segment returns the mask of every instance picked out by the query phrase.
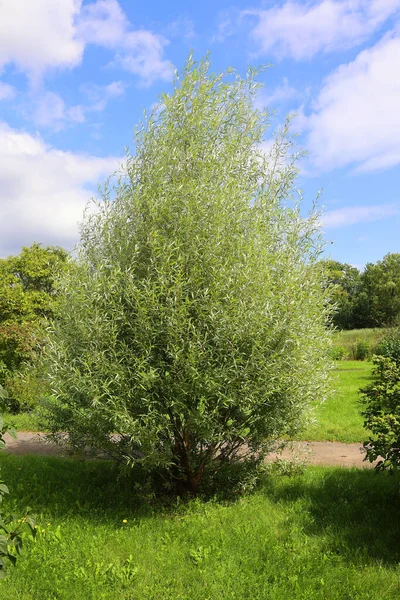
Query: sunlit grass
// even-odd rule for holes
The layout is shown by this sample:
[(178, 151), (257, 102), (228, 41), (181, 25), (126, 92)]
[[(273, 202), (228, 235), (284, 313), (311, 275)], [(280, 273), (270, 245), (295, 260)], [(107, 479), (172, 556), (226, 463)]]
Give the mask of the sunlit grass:
[(333, 375), (333, 383), (335, 391), (325, 403), (315, 405), (314, 412), (315, 423), (308, 428), (300, 437), (300, 439), (312, 441), (322, 441), (361, 442), (368, 437), (363, 426), (363, 419), (360, 413), (359, 389), (366, 386), (370, 381), (371, 373), (373, 366), (371, 362), (363, 361), (338, 361)]
[(26, 413), (22, 412), (18, 414), (7, 414), (7, 413), (3, 415), (6, 422), (12, 426), (18, 431), (43, 431), (43, 425), (39, 423), (39, 419), (35, 412)]

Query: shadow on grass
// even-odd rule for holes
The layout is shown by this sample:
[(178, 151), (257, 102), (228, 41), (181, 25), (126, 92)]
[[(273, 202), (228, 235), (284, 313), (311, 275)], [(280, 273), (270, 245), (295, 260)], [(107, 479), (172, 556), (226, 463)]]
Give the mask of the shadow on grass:
[(341, 368), (335, 368), (334, 372), (347, 372), (362, 371), (364, 370), (362, 366), (360, 367)]
[(275, 501), (287, 503), (303, 500), (306, 506), (307, 515), (304, 520), (304, 534), (325, 537), (328, 552), (346, 557), (348, 561), (356, 564), (372, 562), (396, 566), (400, 561), (400, 477), (365, 469), (325, 468), (310, 469), (309, 475), (284, 480), (278, 485), (267, 486), (266, 495)]
[[(117, 519), (121, 516), (149, 517), (158, 513), (173, 514), (184, 509), (191, 497), (187, 496), (178, 500), (172, 489), (168, 494), (159, 477), (152, 480), (138, 467), (121, 469), (115, 462), (108, 460), (84, 460), (69, 458), (33, 455), (19, 455), (3, 454), (1, 465), (1, 478), (7, 482), (14, 500), (18, 505), (19, 512), (29, 506), (37, 513), (48, 513), (58, 517), (80, 515), (100, 522)], [(204, 478), (199, 501), (213, 500), (228, 503), (234, 502), (242, 495), (241, 488), (254, 478), (253, 468), (245, 463), (240, 463), (223, 468), (216, 477), (211, 471)], [(257, 488), (251, 484), (252, 490)]]
[[(400, 561), (400, 477), (377, 473), (371, 470), (314, 467), (308, 469), (304, 475), (286, 476), (268, 476), (262, 494), (270, 501), (288, 507), (288, 528), (293, 515), (306, 536), (316, 536), (322, 539), (322, 547), (327, 554), (345, 557), (346, 561), (357, 565), (374, 564), (397, 565)], [(134, 517), (144, 519), (160, 514), (172, 516), (180, 509), (172, 498), (157, 500), (152, 498), (144, 480), (138, 471), (133, 471), (129, 477), (121, 477), (115, 464), (104, 461), (81, 462), (76, 460), (34, 456), (1, 456), (1, 475), (10, 487), (11, 497), (10, 503), (15, 505), (16, 512), (20, 512), (29, 504), (37, 514), (59, 518), (78, 517), (99, 524), (120, 524), (121, 519)]]
[(28, 455), (22, 456), (2, 455), (1, 457), (1, 477), (9, 487), (11, 500), (23, 511), (28, 504), (37, 514), (46, 513), (56, 517), (79, 516), (98, 522), (106, 522), (120, 520), (121, 515), (139, 516), (143, 518), (165, 509), (165, 503), (152, 501), (151, 495), (145, 479), (138, 469), (124, 476), (113, 461), (84, 461), (67, 458), (57, 458)]

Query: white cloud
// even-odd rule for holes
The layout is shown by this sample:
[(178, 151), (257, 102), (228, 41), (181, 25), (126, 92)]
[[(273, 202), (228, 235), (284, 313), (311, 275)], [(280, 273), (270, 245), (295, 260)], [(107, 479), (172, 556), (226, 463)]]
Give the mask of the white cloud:
[(110, 100), (124, 94), (127, 86), (121, 81), (115, 81), (105, 86), (101, 86), (94, 84), (86, 84), (83, 88), (89, 99), (90, 103), (82, 108), (86, 112), (102, 112), (106, 107)]
[(77, 38), (75, 22), (81, 7), (81, 0), (13, 0), (0, 2), (0, 69), (8, 63), (14, 63), (17, 68), (27, 73), (34, 79), (39, 78), (46, 69), (58, 67), (67, 68), (75, 66), (81, 62), (85, 43)]
[(238, 30), (240, 23), (242, 19), (241, 16), (248, 11), (242, 11), (237, 8), (231, 7), (230, 9), (221, 11), (218, 16), (218, 26), (217, 33), (213, 37), (211, 41), (214, 43), (221, 43), (225, 41), (225, 39), (236, 34)]
[(3, 100), (8, 100), (13, 99), (16, 93), (16, 92), (15, 88), (8, 84), (1, 82), (0, 83), (0, 101)]
[(129, 23), (117, 0), (96, 0), (98, 1), (87, 4), (83, 7), (78, 26), (80, 36), (88, 43), (94, 44), (110, 48), (114, 48), (120, 44), (122, 39), (129, 27)]
[(58, 132), (64, 125), (66, 117), (66, 109), (64, 101), (58, 94), (51, 92), (46, 92), (39, 97), (35, 103), (35, 109), (33, 115), (33, 120), (36, 125), (43, 127), (51, 127)]
[(65, 111), (66, 120), (71, 122), (80, 124), (85, 122), (86, 118), (85, 113), (85, 107), (84, 107), (80, 105), (76, 105), (69, 108)]
[(273, 107), (277, 104), (285, 104), (299, 94), (297, 90), (289, 84), (287, 78), (284, 78), (280, 85), (271, 90), (267, 87), (260, 90), (255, 100), (255, 107), (261, 110), (266, 107), (268, 108)]
[(121, 81), (115, 81), (105, 86), (93, 85), (84, 86), (84, 90), (89, 97), (90, 103), (85, 105), (78, 105), (67, 107), (61, 96), (53, 92), (45, 92), (37, 96), (33, 105), (33, 112), (28, 112), (26, 116), (33, 119), (34, 124), (40, 127), (50, 128), (55, 131), (59, 131), (69, 124), (74, 123), (84, 123), (88, 113), (101, 112), (105, 109), (110, 100), (123, 94), (126, 87)]
[(307, 2), (289, 1), (266, 10), (246, 10), (241, 13), (242, 18), (246, 17), (257, 18), (257, 23), (252, 30), (251, 35), (258, 47), (260, 53), (267, 54), (273, 54), (280, 58), (290, 57), (296, 60), (310, 59), (319, 52), (341, 51), (357, 46), (369, 38), (386, 20), (400, 9), (400, 0), (322, 0), (315, 2)]
[(81, 220), (85, 205), (90, 198), (97, 182), (109, 175), (117, 168), (120, 161), (117, 157), (101, 158), (57, 150), (47, 145), (39, 138), (11, 128), (7, 125), (0, 123), (0, 204), (1, 208), (0, 229), (0, 257), (18, 251), (23, 244), (31, 244), (34, 240), (45, 243), (56, 244), (71, 248), (77, 239), (77, 222)]
[(321, 222), (325, 229), (330, 229), (362, 223), (375, 221), (400, 214), (400, 207), (393, 204), (381, 204), (383, 205), (355, 206), (346, 207), (325, 212), (321, 219)]
[(173, 73), (172, 64), (168, 61), (162, 59), (164, 48), (168, 41), (161, 36), (156, 35), (149, 31), (141, 30), (136, 30), (126, 34), (124, 41), (117, 53), (116, 58), (116, 63), (120, 64), (123, 69), (139, 76), (143, 85), (147, 86), (157, 79), (166, 80), (171, 80)]
[(98, 0), (93, 3), (84, 6), (78, 27), (81, 36), (88, 43), (96, 44), (116, 51), (115, 62), (127, 71), (139, 76), (143, 85), (147, 86), (157, 79), (169, 80), (172, 76), (172, 70), (171, 63), (163, 58), (164, 49), (169, 42), (166, 38), (144, 29), (133, 29), (117, 0)]
[(177, 37), (187, 39), (185, 40), (190, 40), (197, 37), (195, 30), (195, 26), (193, 20), (186, 17), (180, 17), (169, 24), (165, 29), (166, 35), (173, 37)]
[(171, 64), (162, 57), (168, 40), (164, 37), (143, 29), (134, 29), (117, 0), (99, 0), (82, 5), (82, 0), (0, 0), (0, 71), (7, 64), (13, 64), (20, 70), (28, 75), (33, 83), (37, 86), (46, 70), (54, 68), (73, 68), (81, 63), (86, 45), (93, 44), (104, 47), (116, 53), (115, 61), (125, 69), (139, 76), (143, 85), (148, 85), (158, 78), (167, 79), (171, 78)]
[(353, 62), (341, 66), (326, 79), (314, 106), (314, 113), (309, 117), (307, 125), (309, 132), (307, 145), (313, 165), (321, 170), (336, 168), (352, 164), (359, 170), (371, 170), (387, 168), (400, 163), (400, 68), (400, 38), (389, 34), (373, 47), (361, 52)]

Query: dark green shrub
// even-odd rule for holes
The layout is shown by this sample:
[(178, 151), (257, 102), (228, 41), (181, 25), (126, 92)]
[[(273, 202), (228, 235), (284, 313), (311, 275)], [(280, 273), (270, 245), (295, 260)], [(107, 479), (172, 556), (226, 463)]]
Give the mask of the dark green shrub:
[(342, 346), (332, 346), (329, 350), (329, 357), (333, 360), (338, 360), (336, 361), (344, 360), (348, 357), (348, 353), (346, 348)]
[(369, 342), (365, 340), (361, 339), (359, 339), (354, 346), (354, 349), (353, 354), (354, 360), (360, 360), (360, 361), (368, 359), (371, 355), (371, 346)]
[[(28, 507), (24, 516), (19, 519), (13, 514), (5, 513), (2, 505), (5, 498), (9, 493), (9, 489), (3, 480), (0, 479), (0, 580), (6, 576), (8, 562), (15, 565), (18, 557), (21, 553), (23, 542), (22, 533), (26, 528), (34, 537), (36, 533), (35, 518), (31, 513)], [(5, 423), (0, 412), (0, 449), (4, 449), (7, 445), (4, 439), (4, 435), (7, 431), (12, 437), (16, 437), (14, 430)], [(1, 409), (8, 396), (7, 391), (0, 385), (0, 403)]]
[(400, 366), (400, 328), (393, 328), (379, 343), (375, 349), (375, 354), (381, 356), (389, 358), (395, 362), (396, 364)]
[(375, 367), (373, 371), (374, 380), (371, 384), (360, 390), (363, 399), (364, 409), (362, 413), (365, 419), (364, 426), (374, 434), (364, 443), (367, 453), (367, 457), (371, 462), (380, 457), (377, 468), (394, 470), (400, 466), (400, 365), (390, 358), (382, 356), (374, 356), (373, 360)]
[(6, 381), (6, 387), (8, 394), (8, 398), (6, 402), (7, 410), (11, 413), (16, 414), (20, 412), (30, 412), (36, 409), (45, 395), (50, 392), (47, 380), (45, 380), (39, 368), (33, 366), (29, 366), (23, 370), (11, 373)]
[(67, 268), (67, 252), (57, 247), (43, 247), (35, 242), (30, 248), (24, 247), (19, 256), (11, 256), (4, 259), (0, 258), (0, 383), (9, 392), (7, 409), (16, 412), (31, 408), (36, 402), (37, 392), (32, 373), (27, 374), (29, 367), (37, 364), (46, 339), (45, 329), (47, 320), (52, 318), (57, 302), (57, 295), (55, 291), (55, 280), (60, 272)]

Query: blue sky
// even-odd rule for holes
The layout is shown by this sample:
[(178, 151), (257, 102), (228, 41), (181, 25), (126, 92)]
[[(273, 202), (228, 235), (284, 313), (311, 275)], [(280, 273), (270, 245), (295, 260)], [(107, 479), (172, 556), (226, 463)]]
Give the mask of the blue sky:
[(72, 248), (77, 239), (77, 226), (85, 205), (99, 183), (122, 162), (126, 145), (132, 147), (133, 126), (142, 118), (143, 109), (150, 109), (161, 92), (170, 90), (173, 69), (182, 67), (191, 48), (199, 59), (209, 50), (214, 70), (225, 70), (229, 65), (244, 73), (247, 65), (274, 64), (260, 78), (265, 85), (258, 101), (276, 111), (272, 127), (279, 127), (288, 113), (296, 113), (292, 128), (299, 133), (298, 144), (309, 153), (302, 163), (298, 186), (303, 188), (306, 208), (322, 188), (323, 225), (331, 257), (358, 266), (381, 259), (388, 252), (399, 252), (400, 193), (400, 0), (341, 0), (213, 1), (191, 2), (180, 0), (141, 2), (134, 0), (1, 0), (0, 13), (0, 256), (6, 256), (35, 241)]

